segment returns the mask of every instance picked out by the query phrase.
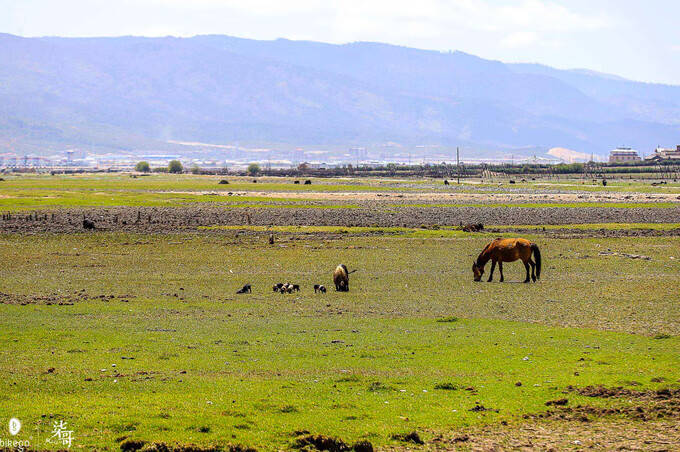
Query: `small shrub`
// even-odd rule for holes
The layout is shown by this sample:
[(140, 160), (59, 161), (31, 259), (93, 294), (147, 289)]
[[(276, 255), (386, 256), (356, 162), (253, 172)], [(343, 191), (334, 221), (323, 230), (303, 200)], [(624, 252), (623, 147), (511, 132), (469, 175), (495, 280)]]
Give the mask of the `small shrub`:
[(370, 383), (368, 387), (368, 391), (372, 392), (387, 391), (395, 389), (390, 386), (388, 386), (383, 383), (379, 381), (375, 381), (375, 382)]
[(294, 413), (298, 412), (298, 410), (295, 406), (291, 405), (285, 405), (279, 409), (283, 413)]
[(348, 376), (344, 376), (336, 380), (338, 382), (359, 382), (360, 380), (360, 378), (358, 376), (354, 375), (346, 375)]
[(449, 323), (456, 322), (459, 320), (458, 318), (453, 316), (448, 316), (450, 317), (446, 317), (435, 320), (440, 323)]
[(457, 390), (458, 388), (457, 386), (449, 382), (445, 382), (447, 383), (439, 383), (434, 386), (434, 389), (445, 390)]

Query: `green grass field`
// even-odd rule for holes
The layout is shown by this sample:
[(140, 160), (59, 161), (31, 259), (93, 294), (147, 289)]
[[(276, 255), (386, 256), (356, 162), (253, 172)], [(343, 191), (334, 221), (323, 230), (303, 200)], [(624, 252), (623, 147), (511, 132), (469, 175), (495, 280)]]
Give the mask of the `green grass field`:
[[(0, 237), (3, 304), (0, 308), (1, 372), (0, 412), (19, 417), (35, 439), (44, 437), (52, 419), (67, 420), (80, 447), (116, 450), (120, 438), (202, 445), (240, 443), (266, 450), (289, 448), (296, 430), (337, 436), (349, 441), (367, 438), (377, 447), (400, 444), (390, 435), (416, 430), (425, 438), (485, 423), (520, 422), (522, 414), (543, 412), (546, 401), (562, 397), (566, 385), (638, 385), (637, 389), (666, 387), (651, 380), (677, 381), (680, 344), (679, 282), (677, 238), (546, 240), (536, 237), (545, 258), (542, 282), (524, 285), (522, 264), (506, 264), (506, 283), (474, 283), (469, 266), (491, 235), (439, 238), (414, 237), (407, 234), (385, 237), (348, 236), (338, 241), (312, 235), (267, 246), (264, 233), (243, 235), (227, 230), (217, 234), (157, 235), (89, 234)], [(353, 269), (350, 292), (315, 295), (311, 286), (320, 282), (331, 288), (331, 271), (341, 261)], [(302, 284), (301, 294), (272, 294), (271, 285), (281, 280)], [(649, 255), (650, 261), (598, 255), (604, 249)], [(592, 400), (569, 394), (571, 403), (612, 404), (617, 401)], [(254, 285), (253, 295), (233, 294), (246, 281)], [(479, 413), (468, 411), (477, 405), (500, 410)], [(660, 332), (672, 337), (655, 339)]]
[[(468, 234), (456, 227), (206, 226), (192, 232), (168, 229), (153, 234), (110, 232), (0, 234), (0, 421), (17, 416), (25, 426), (13, 440), (30, 439), (33, 448), (56, 449), (46, 441), (55, 420), (64, 420), (74, 432), (73, 448), (84, 450), (121, 450), (121, 441), (134, 440), (206, 447), (240, 443), (261, 450), (290, 450), (299, 432), (335, 436), (349, 443), (368, 439), (379, 451), (419, 447), (392, 437), (417, 430), (426, 443), (423, 449), (435, 448), (434, 439), (487, 426), (519, 430), (528, 423), (522, 416), (545, 414), (547, 401), (568, 397), (570, 406), (629, 406), (629, 399), (585, 397), (565, 390), (568, 386), (602, 385), (643, 391), (680, 387), (680, 252), (675, 223), (631, 223), (623, 217), (619, 223), (546, 226), (486, 226), (495, 232)], [(314, 179), (312, 185), (292, 185), (292, 179), (229, 178), (230, 185), (217, 185), (223, 177), (155, 175), (135, 178), (120, 174), (58, 176), (6, 175), (0, 185), (0, 212), (57, 208), (132, 206), (184, 207), (206, 202), (224, 206), (355, 208), (354, 201), (334, 202), (304, 198), (304, 193), (442, 193), (447, 189), (460, 193), (499, 194), (498, 184), (465, 184), (445, 189), (439, 180)], [(524, 269), (520, 263), (505, 264), (506, 283), (473, 283), (471, 264), (486, 243), (497, 236), (513, 236), (518, 228), (539, 246), (544, 257), (542, 281), (523, 285)], [(647, 194), (680, 192), (678, 183), (656, 188), (642, 182), (612, 181), (606, 188), (572, 179), (517, 183), (512, 189), (555, 193), (590, 192)], [(514, 203), (515, 207), (674, 207), (676, 202), (645, 202), (638, 199), (626, 202)], [(330, 274), (340, 262), (354, 270), (348, 293), (334, 292)], [(270, 289), (277, 281), (301, 284), (302, 292), (282, 295)], [(607, 237), (601, 231), (653, 231), (661, 236)], [(555, 238), (552, 232), (580, 231), (584, 238)], [(233, 197), (200, 193), (230, 191), (253, 192)], [(253, 294), (234, 294), (245, 282), (253, 285)], [(481, 205), (492, 208), (510, 205), (500, 198)], [(313, 284), (326, 284), (328, 294), (314, 294)], [(260, 196), (257, 192), (283, 192), (280, 198)], [(417, 200), (396, 206), (430, 206)], [(274, 246), (266, 243), (270, 233), (277, 235)], [(630, 259), (637, 254), (650, 259)]]

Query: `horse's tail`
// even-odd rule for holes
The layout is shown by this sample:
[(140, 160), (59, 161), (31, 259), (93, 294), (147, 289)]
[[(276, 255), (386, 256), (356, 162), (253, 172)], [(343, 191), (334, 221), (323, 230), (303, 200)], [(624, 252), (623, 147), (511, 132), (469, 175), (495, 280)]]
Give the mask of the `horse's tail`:
[(541, 269), (541, 254), (539, 249), (537, 245), (532, 243), (531, 248), (535, 257), (536, 263), (536, 272), (535, 270), (537, 280), (540, 279)]

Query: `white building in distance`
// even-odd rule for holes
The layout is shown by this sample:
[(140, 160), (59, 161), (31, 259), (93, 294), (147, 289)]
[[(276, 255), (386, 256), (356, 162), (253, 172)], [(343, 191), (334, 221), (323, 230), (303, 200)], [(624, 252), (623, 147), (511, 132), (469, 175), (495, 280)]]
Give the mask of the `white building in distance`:
[(609, 159), (609, 163), (624, 163), (637, 162), (641, 161), (638, 151), (625, 147), (618, 147), (615, 149), (610, 151)]

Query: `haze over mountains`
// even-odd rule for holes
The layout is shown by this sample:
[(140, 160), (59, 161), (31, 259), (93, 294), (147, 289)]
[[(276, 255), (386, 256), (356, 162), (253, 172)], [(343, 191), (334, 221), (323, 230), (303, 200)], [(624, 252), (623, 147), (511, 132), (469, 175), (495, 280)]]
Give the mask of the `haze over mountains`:
[(640, 83), (585, 70), (564, 71), (533, 64), (506, 64), (482, 59), (462, 52), (444, 53), (373, 43), (337, 45), (286, 40), (258, 41), (222, 36), (199, 36), (191, 38), (25, 38), (0, 33), (0, 151), (47, 153), (73, 146), (131, 150), (169, 150), (178, 147), (166, 141), (200, 142), (222, 144), (296, 146), (322, 146), (340, 149), (394, 142), (407, 146), (438, 145), (445, 149), (465, 145), (483, 157), (519, 148), (544, 150), (557, 146), (600, 155), (622, 143), (643, 150), (680, 144), (680, 87)]

